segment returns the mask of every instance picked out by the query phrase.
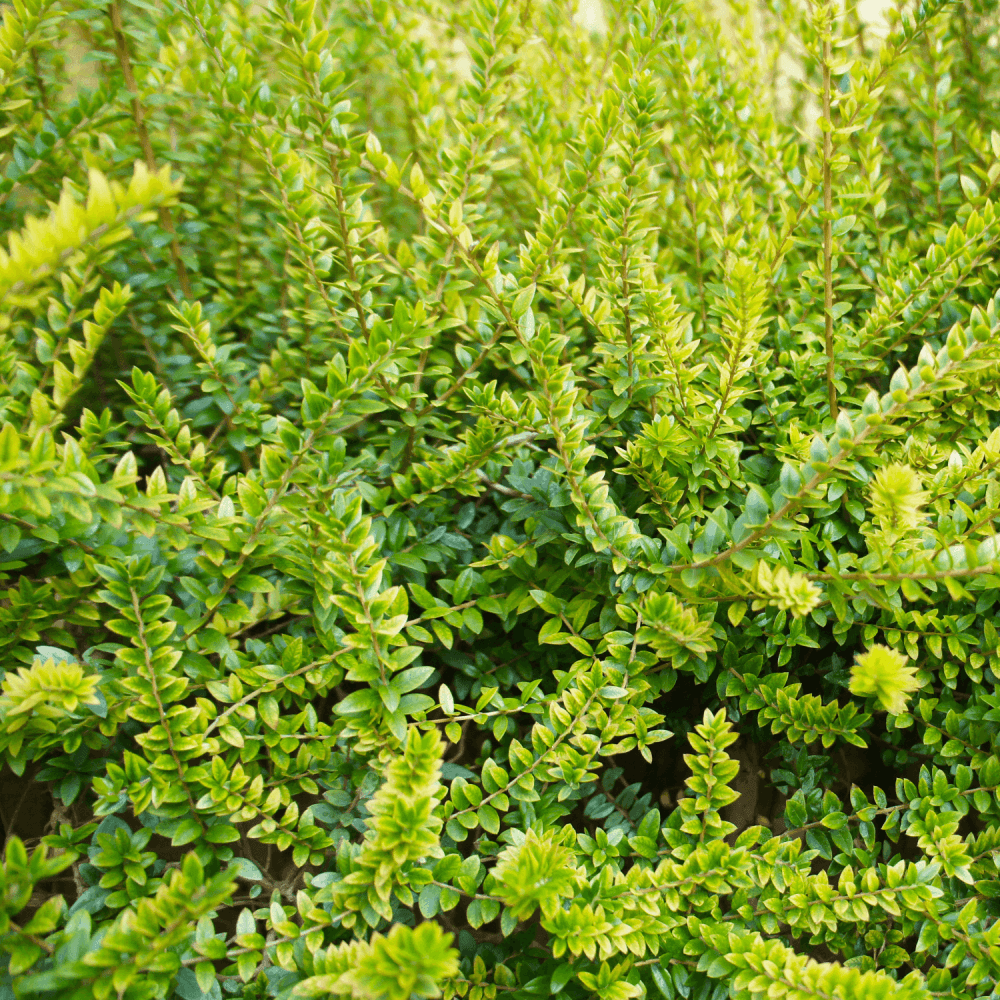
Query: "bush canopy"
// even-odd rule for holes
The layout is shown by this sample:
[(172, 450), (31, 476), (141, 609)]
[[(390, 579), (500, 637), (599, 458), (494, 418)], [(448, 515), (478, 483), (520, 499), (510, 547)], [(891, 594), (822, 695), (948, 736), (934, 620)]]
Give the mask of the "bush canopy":
[(0, 824), (0, 1000), (565, 998), (569, 1000), (968, 1000), (1000, 996), (1000, 533), (1000, 217), (1000, 21), (988, 0), (900, 0), (875, 27), (841, 3), (731, 0), (725, 8), (679, 0), (606, 0), (592, 24), (557, 0), (9, 0), (0, 30), (0, 590)]

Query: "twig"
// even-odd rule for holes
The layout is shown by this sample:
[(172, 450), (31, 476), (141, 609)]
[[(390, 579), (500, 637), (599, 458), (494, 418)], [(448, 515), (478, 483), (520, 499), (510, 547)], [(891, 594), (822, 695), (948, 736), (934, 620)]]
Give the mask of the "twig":
[(479, 479), (483, 483), (490, 489), (504, 496), (533, 500), (534, 498), (530, 495), (500, 484), (491, 480), (480, 468), (477, 473)]
[(833, 335), (832, 222), (832, 174), (831, 71), (830, 64), (832, 56), (829, 35), (829, 23), (825, 19), (822, 29), (823, 114), (825, 121), (823, 136), (823, 204), (824, 208), (823, 235), (824, 315), (825, 350), (827, 356), (826, 377), (831, 418), (836, 419), (838, 415), (838, 406), (835, 382), (834, 341)]
[[(156, 161), (146, 125), (143, 109), (128, 50), (123, 24), (119, 0), (113, 0), (108, 9), (119, 64), (128, 90), (133, 95), (132, 102), (137, 137), (147, 165), (151, 172), (156, 171)], [(185, 264), (181, 257), (179, 244), (171, 213), (164, 205), (159, 210), (160, 224), (173, 237), (170, 244), (171, 254), (183, 296), (187, 299), (193, 298)]]

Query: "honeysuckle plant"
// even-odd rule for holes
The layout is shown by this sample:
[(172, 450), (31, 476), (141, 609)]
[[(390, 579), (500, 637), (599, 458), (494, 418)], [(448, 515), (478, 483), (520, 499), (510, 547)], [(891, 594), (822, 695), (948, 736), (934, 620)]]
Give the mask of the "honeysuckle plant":
[(0, 5), (0, 760), (0, 996), (54, 1000), (531, 998), (709, 1000), (967, 1000), (1000, 996), (1000, 634), (1000, 332), (996, 185), (1000, 175), (1000, 22), (985, 0), (900, 0), (874, 25), (853, 5), (802, 0), (594, 0), (264, 0), (11, 0)]

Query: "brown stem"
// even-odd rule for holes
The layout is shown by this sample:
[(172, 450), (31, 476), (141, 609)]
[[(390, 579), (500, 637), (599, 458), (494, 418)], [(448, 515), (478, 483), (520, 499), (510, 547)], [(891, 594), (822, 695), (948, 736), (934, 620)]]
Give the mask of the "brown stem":
[(41, 103), (44, 109), (48, 110), (49, 105), (47, 89), (45, 85), (40, 66), (37, 49), (32, 46), (31, 51), (32, 70), (36, 85), (38, 87)]
[(826, 374), (830, 413), (833, 420), (839, 416), (835, 380), (833, 325), (832, 236), (832, 164), (831, 81), (831, 45), (828, 35), (829, 25), (824, 25), (824, 39), (822, 44), (823, 66), (823, 114), (826, 124), (823, 136), (823, 201), (825, 217), (823, 223), (823, 252), (825, 335), (825, 348), (827, 357)]
[(33, 779), (33, 778), (24, 782), (24, 788), (9, 819), (5, 818), (4, 823), (5, 840), (4, 845), (5, 848), (15, 834), (15, 828), (17, 819), (21, 809), (27, 799), (29, 792), (33, 790), (37, 792), (38, 788)]
[(698, 234), (699, 223), (696, 203), (689, 195), (685, 195), (692, 222), (692, 231), (694, 235), (694, 251), (698, 290), (700, 305), (700, 312), (702, 323), (702, 334), (708, 333), (707, 314), (707, 307), (700, 242)]
[[(144, 113), (128, 50), (119, 0), (112, 0), (108, 9), (118, 60), (127, 88), (132, 95), (132, 105), (137, 137), (147, 165), (151, 172), (156, 171), (156, 161), (146, 125)], [(185, 265), (181, 257), (179, 244), (171, 213), (167, 207), (160, 207), (159, 212), (161, 226), (172, 236), (170, 246), (171, 254), (183, 296), (188, 299), (193, 298)]]
[(938, 220), (942, 221), (944, 215), (941, 194), (941, 182), (942, 178), (940, 150), (938, 145), (939, 131), (939, 113), (937, 91), (939, 80), (933, 51), (928, 39), (925, 35), (923, 40), (928, 60), (932, 67), (929, 91), (932, 96), (932, 112), (934, 116), (931, 121), (931, 142), (933, 151), (935, 198), (936, 209)]

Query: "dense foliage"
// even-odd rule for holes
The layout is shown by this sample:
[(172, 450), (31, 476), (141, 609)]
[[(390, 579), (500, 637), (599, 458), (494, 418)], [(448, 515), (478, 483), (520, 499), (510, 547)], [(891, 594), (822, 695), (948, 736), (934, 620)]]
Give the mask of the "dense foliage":
[(516, 998), (857, 1000), (1000, 997), (1000, 555), (999, 282), (1000, 24), (988, 0), (932, 0), (891, 10), (882, 36), (838, 4), (732, 0), (726, 14), (680, 0), (607, 0), (595, 31), (557, 0), (110, 0), (9, 0), (0, 42), (0, 568), (2, 884), (0, 998)]

